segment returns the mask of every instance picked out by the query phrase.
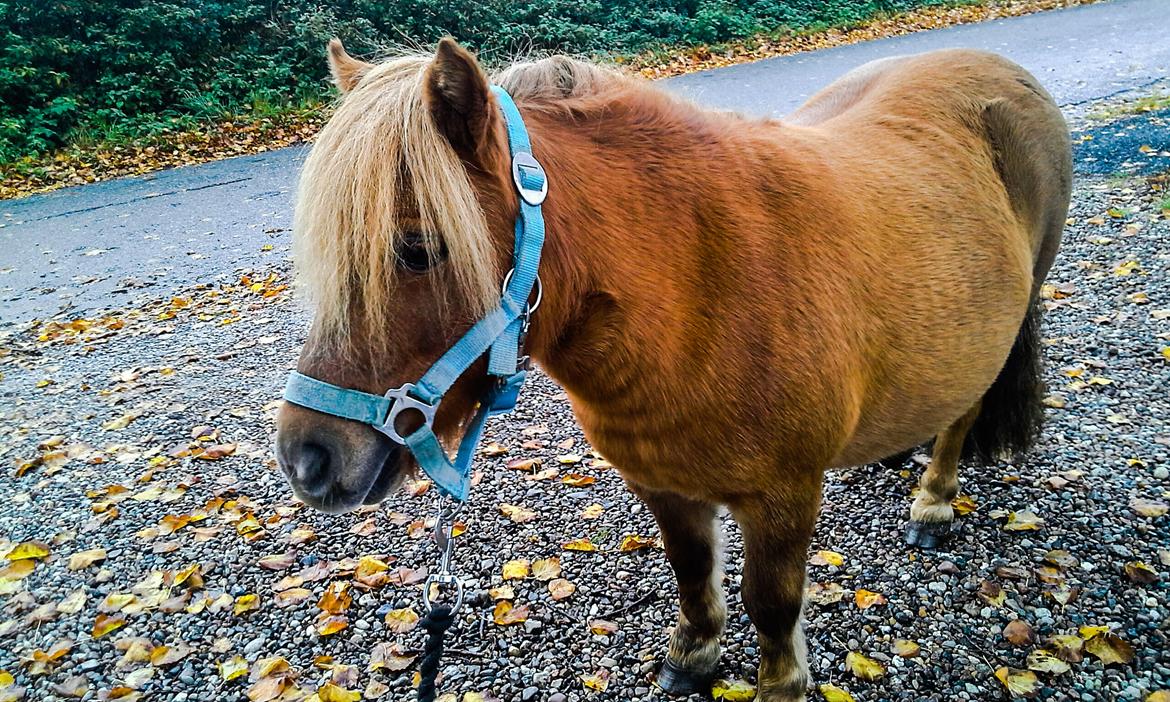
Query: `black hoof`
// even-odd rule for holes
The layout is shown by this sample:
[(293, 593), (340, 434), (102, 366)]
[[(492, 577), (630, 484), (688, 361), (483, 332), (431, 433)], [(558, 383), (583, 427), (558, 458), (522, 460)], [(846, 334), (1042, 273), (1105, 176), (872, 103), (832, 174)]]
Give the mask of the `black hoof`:
[(947, 541), (952, 529), (952, 522), (928, 522), (910, 521), (907, 526), (905, 534), (905, 540), (907, 544), (925, 549), (934, 549), (940, 547)]
[(671, 695), (684, 696), (698, 693), (705, 695), (710, 694), (711, 682), (714, 676), (713, 672), (705, 674), (686, 670), (676, 666), (667, 658), (658, 672), (656, 683), (662, 690)]

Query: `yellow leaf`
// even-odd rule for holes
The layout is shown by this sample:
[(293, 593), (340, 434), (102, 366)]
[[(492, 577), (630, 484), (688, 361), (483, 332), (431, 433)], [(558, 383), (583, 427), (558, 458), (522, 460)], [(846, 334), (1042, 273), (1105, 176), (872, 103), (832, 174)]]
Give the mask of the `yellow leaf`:
[(894, 654), (904, 658), (910, 658), (917, 657), (921, 651), (919, 643), (902, 639), (897, 639), (893, 644), (891, 649)]
[(97, 548), (78, 552), (70, 556), (68, 564), (68, 569), (74, 571), (86, 568), (94, 564), (105, 560), (107, 556), (105, 548)]
[(1044, 520), (1033, 512), (1028, 510), (1017, 512), (1011, 512), (1008, 516), (1008, 520), (1003, 529), (1009, 531), (1037, 530), (1044, 524)]
[(512, 521), (516, 523), (525, 523), (533, 521), (537, 516), (536, 512), (521, 506), (508, 504), (499, 504), (499, 510)]
[(618, 630), (618, 624), (608, 620), (598, 619), (593, 619), (589, 621), (590, 632), (599, 636), (612, 634)]
[(851, 651), (847, 653), (845, 664), (846, 669), (861, 680), (873, 681), (879, 679), (884, 676), (886, 671), (881, 664), (857, 652)]
[(515, 599), (515, 594), (514, 590), (511, 586), (503, 585), (489, 589), (489, 595), (493, 600), (510, 599)]
[(348, 610), (352, 602), (352, 598), (349, 594), (350, 583), (343, 581), (334, 581), (328, 586), (320, 599), (317, 606), (324, 611), (331, 614), (340, 614)]
[(361, 699), (361, 693), (357, 691), (351, 691), (330, 683), (319, 686), (316, 692), (317, 696), (321, 702), (356, 702)]
[(855, 602), (858, 608), (862, 610), (868, 609), (874, 606), (883, 605), (887, 603), (886, 599), (882, 594), (862, 589), (858, 589), (855, 593)]
[(502, 570), (503, 579), (521, 579), (526, 578), (529, 574), (529, 561), (526, 559), (515, 559), (505, 563)]
[(1022, 697), (1030, 697), (1038, 691), (1039, 681), (1034, 672), (1006, 667), (1000, 667), (995, 672), (995, 676), (1013, 696)]
[(591, 675), (582, 675), (578, 676), (584, 687), (595, 692), (604, 692), (607, 688), (609, 683), (610, 675), (609, 670), (601, 669)]
[(237, 655), (228, 660), (218, 662), (218, 669), (222, 679), (226, 682), (239, 678), (247, 674), (248, 670), (248, 662), (241, 656)]
[(47, 544), (41, 542), (31, 541), (19, 543), (4, 556), (8, 561), (14, 561), (26, 559), (40, 559), (48, 556), (50, 552)]
[(1157, 501), (1140, 498), (1134, 498), (1130, 504), (1132, 510), (1141, 516), (1154, 518), (1166, 515), (1170, 508), (1167, 504)]
[(821, 694), (825, 699), (826, 702), (855, 702), (854, 698), (850, 693), (843, 689), (831, 684), (821, 684), (818, 688)]
[(101, 425), (104, 430), (111, 431), (124, 429), (142, 413), (139, 412), (131, 412)]
[(1123, 640), (1115, 634), (1110, 632), (1096, 635), (1087, 640), (1084, 647), (1085, 651), (1098, 658), (1103, 665), (1118, 664), (1128, 664), (1133, 661), (1135, 652), (1131, 644)]
[(1145, 699), (1145, 702), (1170, 702), (1170, 690), (1159, 690), (1150, 693)]
[(809, 563), (812, 565), (841, 567), (844, 562), (844, 557), (835, 551), (819, 550), (810, 558)]
[(580, 538), (565, 543), (561, 546), (565, 550), (571, 551), (592, 552), (597, 550), (597, 547), (587, 538)]
[(977, 510), (978, 506), (972, 497), (967, 495), (958, 495), (951, 503), (954, 510), (960, 516), (965, 516)]
[(124, 618), (103, 614), (98, 614), (95, 620), (95, 623), (92, 629), (92, 634), (93, 638), (99, 638), (108, 634), (124, 626), (126, 622)]
[(1027, 660), (1027, 667), (1033, 671), (1058, 675), (1068, 672), (1071, 668), (1067, 663), (1058, 658), (1051, 652), (1045, 649), (1036, 649), (1029, 653)]
[(419, 617), (413, 608), (407, 608), (390, 610), (385, 616), (385, 623), (390, 631), (400, 634), (408, 632), (414, 629), (418, 625)]
[(247, 612), (255, 610), (261, 606), (258, 594), (246, 594), (235, 599), (233, 613), (238, 616)]
[(405, 654), (397, 643), (382, 642), (375, 645), (371, 652), (368, 670), (372, 672), (382, 669), (394, 672), (405, 670), (415, 660), (416, 656)]
[(496, 605), (493, 611), (493, 619), (496, 624), (503, 626), (518, 624), (522, 623), (527, 620), (529, 613), (529, 609), (527, 605), (513, 606), (512, 603), (506, 600), (500, 600)]
[(652, 546), (654, 542), (652, 538), (631, 534), (624, 536), (618, 549), (623, 552), (631, 552)]
[(562, 478), (562, 483), (566, 484), (573, 487), (583, 487), (591, 485), (595, 483), (596, 479), (591, 476), (574, 473), (570, 473)]
[(721, 679), (714, 682), (712, 685), (711, 693), (715, 700), (723, 700), (726, 702), (748, 702), (756, 698), (756, 688), (752, 685), (742, 680), (738, 680), (730, 681)]
[(345, 616), (337, 615), (325, 616), (317, 621), (317, 631), (320, 636), (328, 636), (339, 632), (348, 627), (348, 620)]
[(158, 646), (153, 649), (150, 654), (150, 660), (151, 664), (157, 667), (163, 667), (175, 664), (191, 653), (192, 649), (184, 643), (180, 642), (172, 646)]
[(543, 581), (548, 581), (560, 577), (562, 570), (559, 556), (546, 559), (539, 559), (531, 564), (532, 575), (538, 580)]
[(580, 514), (581, 518), (590, 520), (599, 518), (604, 511), (604, 507), (602, 505), (594, 503), (584, 508)]

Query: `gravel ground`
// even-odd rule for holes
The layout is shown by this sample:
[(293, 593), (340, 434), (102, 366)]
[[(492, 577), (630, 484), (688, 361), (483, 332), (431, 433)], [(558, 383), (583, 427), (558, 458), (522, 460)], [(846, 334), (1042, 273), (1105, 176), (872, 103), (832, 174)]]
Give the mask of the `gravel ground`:
[[(183, 291), (84, 320), (11, 331), (0, 342), (1, 462), (0, 554), (45, 556), (10, 561), (0, 575), (0, 671), (0, 699), (48, 700), (79, 693), (88, 699), (208, 700), (293, 699), (318, 689), (321, 700), (346, 699), (342, 687), (385, 699), (413, 699), (411, 673), (423, 636), (403, 609), (420, 609), (417, 569), (431, 565), (435, 552), (420, 523), (431, 510), (433, 493), (394, 496), (379, 509), (345, 516), (318, 515), (295, 504), (271, 456), (275, 404), (309, 320), (285, 288), (287, 239), (280, 239), (269, 270), (225, 274), (222, 285)], [(1021, 463), (960, 471), (969, 513), (946, 551), (920, 554), (900, 540), (918, 467), (897, 471), (871, 466), (830, 475), (813, 549), (839, 553), (842, 565), (811, 565), (810, 581), (823, 587), (806, 614), (813, 679), (848, 690), (858, 700), (996, 700), (1011, 697), (993, 674), (1001, 667), (1024, 669), (1030, 652), (1084, 626), (1108, 626), (1095, 640), (1133, 661), (1106, 665), (1088, 653), (1063, 674), (1038, 673), (1037, 696), (1053, 700), (1139, 700), (1170, 685), (1170, 605), (1162, 572), (1170, 565), (1170, 531), (1164, 511), (1170, 485), (1170, 351), (1170, 224), (1160, 207), (1166, 180), (1125, 173), (1124, 161), (1148, 158), (1118, 146), (1117, 169), (1100, 171), (1103, 149), (1079, 179), (1064, 248), (1045, 292), (1050, 421), (1038, 448)], [(652, 539), (658, 533), (649, 514), (586, 444), (559, 388), (538, 373), (514, 415), (490, 424), (480, 482), (463, 518), (456, 561), (473, 594), (451, 638), (441, 688), (473, 700), (661, 700), (651, 678), (678, 608), (673, 577), (658, 545), (626, 551), (629, 534)], [(738, 595), (742, 555), (736, 526), (725, 518), (730, 612), (721, 675), (751, 683), (759, 657)], [(575, 592), (557, 601), (543, 579), (502, 579), (506, 561), (556, 558)], [(844, 666), (850, 651), (864, 654), (887, 669), (877, 681), (861, 681)], [(517, 624), (497, 625), (492, 608), (510, 585)], [(517, 523), (499, 511), (502, 503), (530, 509), (531, 521)], [(861, 610), (852, 593), (864, 588), (886, 601)], [(594, 552), (565, 550), (564, 544), (585, 537), (598, 547)], [(507, 467), (520, 458), (542, 461), (526, 470)], [(346, 627), (321, 636), (322, 625)], [(1081, 120), (1076, 130), (1101, 127)]]

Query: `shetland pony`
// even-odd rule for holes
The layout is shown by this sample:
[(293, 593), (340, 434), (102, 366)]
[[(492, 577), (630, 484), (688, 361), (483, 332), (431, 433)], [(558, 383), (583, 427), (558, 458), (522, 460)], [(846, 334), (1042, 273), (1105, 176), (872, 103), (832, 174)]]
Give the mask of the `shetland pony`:
[[(991, 460), (1026, 448), (1041, 419), (1036, 295), (1057, 251), (1070, 197), (1071, 163), (1067, 128), (1053, 100), (1026, 70), (994, 54), (956, 49), (876, 61), (845, 75), (784, 120), (756, 119), (701, 108), (646, 82), (561, 56), (513, 66), (490, 79), (470, 53), (446, 38), (433, 55), (400, 57), (376, 66), (350, 58), (335, 40), (329, 62), (344, 99), (316, 141), (301, 176), (294, 232), (296, 270), (316, 303), (316, 315), (297, 370), (334, 384), (379, 394), (418, 376), (496, 300), (511, 251), (518, 201), (511, 184), (506, 136), (489, 84), (495, 81), (515, 96), (549, 180), (542, 305), (533, 318), (527, 348), (544, 370), (564, 387), (588, 439), (614, 465), (655, 516), (678, 583), (681, 610), (657, 682), (671, 693), (702, 689), (717, 666), (726, 611), (717, 565), (716, 509), (724, 504), (742, 528), (745, 547), (742, 600), (760, 636), (759, 699), (765, 702), (803, 700), (809, 680), (801, 625), (806, 559), (826, 469), (876, 462), (934, 438), (933, 455), (910, 511), (909, 542), (929, 546), (944, 538), (953, 517), (957, 462), (965, 456)], [(286, 403), (278, 418), (278, 459), (298, 495), (312, 506), (335, 513), (380, 501), (412, 467), (408, 454), (370, 427)], [(470, 416), (486, 382), (481, 363), (462, 377), (439, 407), (434, 428), (449, 441)]]

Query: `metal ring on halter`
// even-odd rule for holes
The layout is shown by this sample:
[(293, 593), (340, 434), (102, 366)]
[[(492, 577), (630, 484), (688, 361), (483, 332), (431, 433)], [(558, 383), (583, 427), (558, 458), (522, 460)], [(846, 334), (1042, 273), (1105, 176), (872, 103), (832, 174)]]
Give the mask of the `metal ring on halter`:
[[(540, 277), (537, 275), (534, 280), (534, 289), (536, 297), (535, 301), (527, 305), (526, 314), (531, 315), (541, 304), (543, 297), (543, 289)], [(508, 286), (515, 272), (515, 268), (508, 271), (503, 281), (502, 288), (502, 293), (507, 294)]]
[(417, 399), (409, 394), (416, 386), (411, 383), (407, 383), (397, 388), (387, 391), (384, 396), (392, 401), (386, 417), (381, 426), (373, 425), (375, 429), (381, 432), (397, 443), (405, 445), (407, 440), (399, 434), (394, 425), (398, 415), (407, 410), (416, 410), (422, 415), (425, 426), (432, 427), (437, 405), (432, 405)]

